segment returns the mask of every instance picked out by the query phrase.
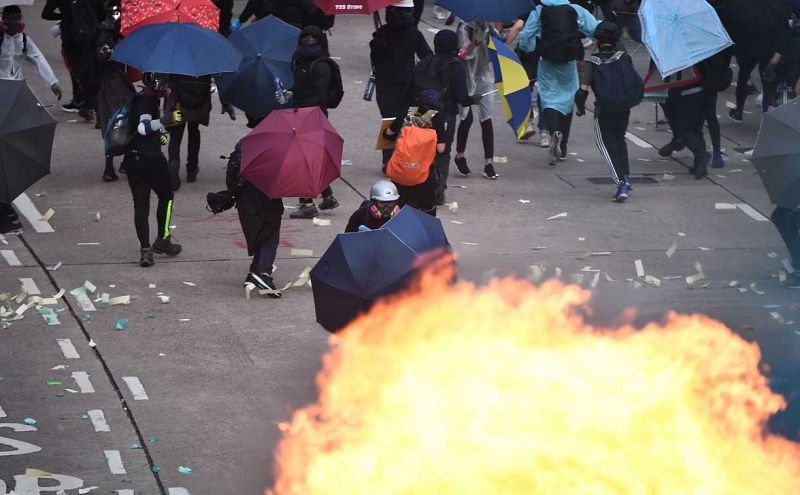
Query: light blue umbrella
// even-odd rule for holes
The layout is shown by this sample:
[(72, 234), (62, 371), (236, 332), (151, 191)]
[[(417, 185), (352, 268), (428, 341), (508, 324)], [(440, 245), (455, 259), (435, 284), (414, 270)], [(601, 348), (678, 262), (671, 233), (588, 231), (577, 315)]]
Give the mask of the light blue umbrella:
[(704, 0), (644, 0), (638, 12), (642, 27), (642, 39), (663, 77), (668, 76), (702, 61), (732, 45), (732, 40), (722, 24), (714, 8)]

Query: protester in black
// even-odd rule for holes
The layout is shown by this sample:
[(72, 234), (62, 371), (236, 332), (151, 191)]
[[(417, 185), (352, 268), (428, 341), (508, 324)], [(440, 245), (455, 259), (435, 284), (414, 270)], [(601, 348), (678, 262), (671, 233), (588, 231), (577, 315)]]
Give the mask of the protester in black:
[(287, 23), (301, 28), (309, 26), (316, 26), (326, 31), (333, 27), (335, 20), (335, 16), (328, 16), (311, 0), (249, 0), (241, 14), (231, 22), (230, 31), (235, 32), (253, 16), (258, 20), (272, 14)]
[[(329, 105), (328, 93), (333, 75), (333, 65), (329, 55), (327, 37), (318, 26), (308, 26), (302, 30), (298, 40), (299, 46), (293, 61), (294, 74), (293, 99), (294, 108), (319, 107), (327, 117)], [(316, 217), (318, 213), (317, 207), (314, 203), (312, 198), (300, 198), (300, 206), (297, 211), (290, 214), (290, 218), (301, 218), (308, 219)], [(339, 206), (329, 185), (322, 193), (322, 201), (318, 208), (323, 210), (333, 209)]]
[[(248, 254), (254, 257), (244, 284), (252, 284), (259, 290), (277, 291), (272, 274), (280, 239), (281, 218), (284, 211), (283, 201), (279, 198), (269, 198), (258, 188), (240, 176), (241, 158), (241, 141), (239, 141), (229, 159), (226, 176), (226, 184), (229, 191), (235, 196), (238, 215), (247, 244)], [(281, 298), (280, 292), (270, 292), (269, 297)]]
[(186, 173), (186, 181), (190, 183), (196, 182), (199, 171), (199, 152), (201, 144), (200, 125), (209, 126), (211, 106), (210, 75), (197, 78), (188, 76), (173, 76), (170, 81), (170, 87), (167, 99), (167, 108), (180, 109), (183, 115), (183, 121), (169, 128), (170, 139), (169, 148), (169, 167), (173, 190), (177, 191), (181, 183), (179, 175), (180, 163), (180, 149), (184, 133), (188, 126), (188, 135)]
[(385, 133), (386, 137), (391, 138), (399, 133), (409, 109), (413, 104), (419, 106), (421, 95), (427, 90), (435, 90), (441, 94), (441, 117), (445, 131), (444, 150), (437, 155), (433, 166), (438, 174), (436, 205), (444, 204), (451, 157), (451, 149), (456, 127), (456, 119), (459, 104), (466, 107), (481, 102), (481, 95), (469, 95), (467, 89), (467, 73), (462, 60), (458, 57), (459, 41), (456, 33), (449, 30), (440, 30), (434, 38), (434, 55), (425, 58), (414, 68), (414, 75), (404, 90), (402, 110), (397, 116), (396, 120)]
[[(134, 221), (141, 249), (140, 266), (149, 267), (154, 263), (153, 253), (175, 256), (181, 252), (181, 246), (172, 242), (170, 232), (170, 222), (172, 210), (173, 193), (166, 159), (160, 148), (168, 143), (168, 134), (166, 128), (180, 122), (182, 118), (181, 111), (175, 111), (160, 119), (159, 102), (166, 86), (166, 76), (146, 73), (143, 80), (146, 88), (134, 97), (130, 118), (134, 133), (124, 156), (123, 166), (127, 169), (127, 176), (134, 203)], [(150, 196), (151, 190), (158, 196), (157, 217), (158, 232), (156, 240), (151, 247), (149, 226)]]
[(363, 202), (359, 208), (351, 216), (344, 232), (349, 233), (362, 231), (364, 227), (369, 230), (375, 230), (381, 227), (393, 217), (399, 210), (398, 202), (400, 197), (397, 187), (390, 181), (384, 179), (373, 184), (370, 190), (370, 200)]
[[(641, 2), (640, 0), (601, 0), (594, 3), (600, 5), (605, 20), (611, 21), (621, 29), (627, 29), (629, 35), (631, 39), (637, 42), (641, 42), (641, 27), (638, 12)], [(581, 2), (572, 2), (576, 4)]]
[(233, 0), (211, 0), (219, 10), (219, 23), (218, 32), (224, 36), (229, 36), (231, 32), (230, 28), (233, 16)]
[[(403, 90), (413, 76), (414, 67), (417, 59), (421, 60), (433, 54), (430, 47), (422, 34), (414, 26), (413, 8), (397, 5), (414, 3), (407, 0), (386, 8), (386, 24), (376, 31), (370, 44), (370, 55), (376, 86), (376, 97), (381, 116), (385, 118), (396, 117), (401, 111)], [(384, 169), (392, 154), (392, 150), (383, 150)]]
[(793, 268), (797, 274), (800, 274), (800, 205), (794, 208), (788, 208), (781, 206), (776, 207), (771, 216), (771, 220), (778, 230), (784, 241), (790, 253)]
[(673, 135), (673, 140), (658, 151), (661, 156), (669, 156), (672, 152), (681, 149), (684, 145), (694, 154), (694, 161), (690, 171), (699, 180), (707, 175), (712, 156), (707, 152), (705, 140), (703, 134), (703, 125), (706, 117), (708, 92), (704, 87), (702, 79), (694, 77), (701, 72), (697, 66), (693, 66), (665, 79), (665, 82), (684, 81), (688, 78), (697, 79), (696, 81), (684, 86), (668, 89), (668, 95), (663, 107)]

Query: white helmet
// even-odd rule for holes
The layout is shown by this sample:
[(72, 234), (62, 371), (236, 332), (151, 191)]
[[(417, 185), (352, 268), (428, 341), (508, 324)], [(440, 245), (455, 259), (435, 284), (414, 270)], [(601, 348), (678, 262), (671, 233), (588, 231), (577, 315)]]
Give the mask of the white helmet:
[(399, 193), (394, 183), (387, 180), (380, 180), (373, 184), (370, 191), (370, 199), (373, 201), (387, 202), (396, 201), (399, 199)]
[(390, 6), (394, 7), (409, 8), (413, 8), (414, 4), (413, 0), (402, 0), (400, 1), (395, 3)]

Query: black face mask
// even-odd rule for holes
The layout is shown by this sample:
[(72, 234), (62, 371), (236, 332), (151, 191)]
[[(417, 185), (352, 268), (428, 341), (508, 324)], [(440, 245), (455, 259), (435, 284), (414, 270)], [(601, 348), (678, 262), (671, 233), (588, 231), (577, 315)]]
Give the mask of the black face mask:
[(318, 43), (311, 44), (301, 45), (300, 44), (299, 51), (300, 56), (308, 58), (316, 57), (322, 55), (322, 46)]

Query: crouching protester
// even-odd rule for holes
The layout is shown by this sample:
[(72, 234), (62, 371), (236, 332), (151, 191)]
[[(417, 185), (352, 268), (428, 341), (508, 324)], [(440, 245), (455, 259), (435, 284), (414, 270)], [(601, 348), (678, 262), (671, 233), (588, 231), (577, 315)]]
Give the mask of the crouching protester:
[(395, 150), (387, 166), (386, 175), (398, 186), (400, 207), (408, 205), (435, 217), (437, 212), (436, 206), (438, 193), (440, 186), (440, 171), (433, 164), (445, 154), (449, 137), (445, 119), (439, 111), (441, 107), (441, 96), (437, 90), (424, 90), (419, 98), (419, 107), (410, 107), (400, 134), (391, 134), (388, 128), (383, 137), (389, 140), (396, 140)]
[(398, 201), (400, 197), (397, 187), (391, 181), (385, 180), (380, 180), (373, 184), (370, 190), (370, 200), (363, 202), (359, 208), (351, 216), (344, 232), (348, 233), (378, 229), (391, 219), (401, 209), (398, 205)]
[(281, 221), (284, 210), (282, 199), (270, 198), (254, 185), (240, 176), (241, 158), (241, 140), (236, 146), (228, 161), (226, 180), (227, 189), (236, 197), (236, 205), (242, 229), (247, 243), (248, 255), (254, 256), (244, 284), (252, 284), (259, 290), (267, 290), (270, 297), (280, 298), (281, 294), (277, 289), (272, 275), (280, 238)]
[[(127, 178), (132, 194), (134, 206), (134, 222), (141, 250), (140, 266), (147, 267), (154, 265), (154, 253), (177, 256), (183, 248), (178, 244), (173, 243), (170, 233), (170, 222), (172, 210), (173, 194), (167, 160), (161, 149), (169, 141), (167, 128), (182, 121), (181, 111), (175, 111), (160, 117), (159, 102), (166, 88), (166, 76), (162, 74), (146, 73), (143, 79), (144, 89), (134, 97), (129, 120), (134, 128), (130, 130), (132, 136), (124, 154), (123, 166), (127, 171)], [(151, 190), (158, 196), (157, 214), (158, 235), (151, 247), (149, 226), (150, 198)]]

